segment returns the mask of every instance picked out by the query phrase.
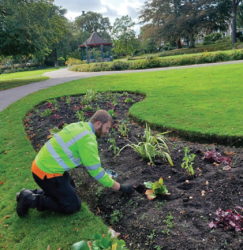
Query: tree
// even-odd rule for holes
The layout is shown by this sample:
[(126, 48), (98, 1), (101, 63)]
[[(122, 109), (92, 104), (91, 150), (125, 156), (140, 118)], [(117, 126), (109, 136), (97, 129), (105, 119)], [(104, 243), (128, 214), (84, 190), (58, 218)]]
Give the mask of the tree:
[(230, 13), (228, 9), (229, 0), (151, 0), (146, 2), (140, 11), (140, 20), (144, 23), (148, 22), (153, 25), (150, 29), (154, 29), (158, 34), (162, 36), (165, 41), (173, 42), (172, 41), (177, 42), (178, 48), (180, 47), (180, 37), (190, 37), (190, 46), (194, 48), (194, 36), (198, 34), (201, 30), (206, 29), (216, 30), (218, 29), (225, 30), (228, 25), (228, 22), (230, 18)]
[(233, 6), (232, 4), (233, 12), (233, 23), (232, 27), (233, 25), (232, 30), (233, 38), (232, 38), (235, 44), (236, 42), (236, 28), (237, 24), (236, 23), (237, 15), (237, 11), (238, 7), (242, 0), (233, 0)]
[(78, 31), (82, 31), (85, 23), (86, 27), (86, 33), (87, 31), (90, 35), (94, 32), (96, 32), (104, 39), (110, 40), (110, 36), (108, 32), (112, 29), (111, 28), (110, 22), (108, 17), (103, 17), (102, 14), (94, 12), (88, 11), (83, 17), (83, 15), (76, 17), (75, 22), (76, 30)]
[(134, 53), (134, 49), (132, 45), (132, 41), (134, 41), (135, 37), (135, 31), (131, 28), (133, 28), (135, 24), (132, 20), (128, 15), (124, 16), (120, 17), (122, 18), (116, 18), (116, 19), (112, 28), (112, 35), (115, 53), (126, 53), (127, 56), (130, 53)]
[(0, 3), (0, 25), (2, 28), (2, 32), (0, 32), (0, 54), (6, 56), (23, 56), (36, 55), (34, 56), (44, 55), (50, 46), (56, 42), (61, 35), (63, 28), (63, 10), (53, 4), (54, 0), (2, 0)]

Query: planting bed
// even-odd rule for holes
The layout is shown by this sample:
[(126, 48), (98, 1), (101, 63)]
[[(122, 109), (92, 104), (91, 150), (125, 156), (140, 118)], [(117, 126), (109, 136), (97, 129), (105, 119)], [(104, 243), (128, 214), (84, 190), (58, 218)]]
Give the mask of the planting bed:
[[(131, 183), (135, 186), (133, 194), (128, 195), (105, 188), (95, 181), (82, 166), (71, 171), (72, 176), (76, 182), (78, 193), (82, 200), (88, 204), (92, 212), (103, 218), (106, 223), (122, 234), (122, 237), (126, 242), (129, 249), (176, 249), (180, 250), (197, 249), (243, 249), (243, 235), (232, 230), (226, 230), (220, 225), (215, 229), (210, 229), (208, 225), (215, 217), (215, 213), (218, 208), (234, 210), (237, 205), (243, 206), (243, 175), (241, 165), (243, 161), (242, 150), (214, 144), (210, 145), (183, 141), (178, 138), (168, 138), (170, 142), (169, 148), (174, 166), (170, 166), (165, 160), (158, 158), (153, 162), (157, 165), (150, 165), (149, 161), (145, 161), (128, 146), (114, 159), (114, 147), (110, 148), (112, 138), (115, 138), (117, 147), (121, 148), (128, 143), (127, 138), (123, 138), (114, 127), (109, 136), (97, 140), (103, 168), (114, 170), (118, 175), (115, 179), (121, 183)], [(68, 123), (78, 122), (76, 111), (84, 108), (79, 105), (82, 97), (64, 97), (57, 100), (58, 107), (56, 111), (48, 103), (44, 103), (28, 114), (24, 121), (25, 128), (33, 146), (36, 151), (50, 138), (50, 129), (64, 121)], [(92, 109), (85, 114), (86, 121), (99, 108), (109, 110), (114, 100), (117, 104), (114, 111), (118, 114), (116, 120), (126, 121), (128, 129), (130, 129), (128, 139), (133, 142), (140, 141), (145, 128), (127, 119), (128, 110), (135, 103), (124, 103), (125, 95), (119, 94), (104, 93), (98, 95), (98, 100), (91, 102)], [(160, 177), (164, 178), (164, 183), (171, 195), (159, 197), (151, 201), (146, 198), (144, 182), (153, 181), (158, 181)], [(214, 164), (207, 160), (203, 160), (204, 151), (215, 149), (223, 154), (236, 153), (231, 156), (231, 179), (228, 171), (223, 170), (224, 164)], [(190, 152), (196, 154), (194, 166), (195, 176), (187, 176), (181, 166), (185, 146), (189, 146)], [(143, 100), (142, 96), (128, 94), (137, 103)], [(40, 117), (49, 106), (53, 110), (51, 115)], [(205, 191), (204, 197), (201, 192)]]

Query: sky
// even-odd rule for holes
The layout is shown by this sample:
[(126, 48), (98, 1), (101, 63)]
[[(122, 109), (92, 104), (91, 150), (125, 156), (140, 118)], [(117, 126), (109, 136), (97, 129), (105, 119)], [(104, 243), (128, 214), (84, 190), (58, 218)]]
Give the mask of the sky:
[[(138, 12), (140, 7), (144, 4), (145, 0), (55, 0), (55, 5), (61, 6), (69, 11), (66, 15), (67, 19), (74, 20), (78, 16), (82, 14), (82, 10), (86, 12), (91, 11), (101, 13), (105, 17), (109, 17), (111, 24), (113, 24), (116, 18), (120, 18), (121, 16), (128, 15), (131, 17), (134, 22), (138, 23)], [(140, 25), (136, 24), (134, 28), (138, 36), (139, 33)]]

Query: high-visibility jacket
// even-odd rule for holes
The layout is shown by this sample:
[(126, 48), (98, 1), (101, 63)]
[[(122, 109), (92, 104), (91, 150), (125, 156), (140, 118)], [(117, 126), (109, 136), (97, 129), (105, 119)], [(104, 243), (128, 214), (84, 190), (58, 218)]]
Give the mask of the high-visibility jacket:
[(81, 164), (83, 164), (93, 178), (103, 185), (107, 187), (113, 187), (114, 181), (105, 171), (101, 166), (100, 158), (98, 154), (98, 147), (94, 129), (93, 125), (89, 122), (80, 122), (78, 123), (73, 123), (67, 126), (57, 133), (43, 146), (37, 155), (35, 159), (35, 163), (40, 170), (45, 173), (50, 174), (61, 174), (74, 168)]

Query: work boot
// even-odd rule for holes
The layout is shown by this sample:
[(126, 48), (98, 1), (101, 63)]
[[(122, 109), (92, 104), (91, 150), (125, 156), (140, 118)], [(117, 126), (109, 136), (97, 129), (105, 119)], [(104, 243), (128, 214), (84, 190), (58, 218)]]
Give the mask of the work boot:
[[(19, 198), (20, 192), (16, 193), (16, 201), (19, 202)], [(22, 191), (27, 189), (23, 188)]]
[(34, 208), (35, 206), (36, 195), (34, 195), (31, 191), (27, 190), (22, 190), (20, 193), (18, 200), (19, 199), (17, 206), (17, 213), (19, 217), (23, 217), (28, 214), (29, 207), (30, 208)]
[[(33, 190), (28, 190), (34, 194), (36, 194), (40, 195), (44, 194), (44, 191), (40, 189), (37, 189)], [(20, 193), (19, 191), (17, 194), (16, 192), (16, 201), (18, 202), (19, 201), (19, 197)], [(26, 190), (24, 187), (22, 190)]]

